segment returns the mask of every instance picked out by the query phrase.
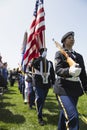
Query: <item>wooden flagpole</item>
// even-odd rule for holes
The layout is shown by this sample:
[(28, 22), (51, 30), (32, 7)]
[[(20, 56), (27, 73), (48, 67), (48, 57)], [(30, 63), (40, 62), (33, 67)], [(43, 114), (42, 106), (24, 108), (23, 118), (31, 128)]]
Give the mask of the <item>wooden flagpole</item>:
[[(46, 48), (46, 44), (45, 37), (45, 31), (43, 31), (43, 47)], [(46, 73), (46, 57), (45, 60), (45, 67), (44, 65), (45, 69), (45, 75)]]

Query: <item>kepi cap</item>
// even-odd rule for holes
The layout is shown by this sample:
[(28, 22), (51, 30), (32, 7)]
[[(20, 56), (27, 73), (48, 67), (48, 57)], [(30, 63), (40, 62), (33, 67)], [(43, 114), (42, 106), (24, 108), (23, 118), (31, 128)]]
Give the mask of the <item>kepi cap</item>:
[(43, 51), (47, 51), (47, 48), (40, 48), (39, 51), (41, 54)]
[(71, 32), (68, 32), (62, 37), (61, 42), (62, 44), (66, 38), (70, 35), (74, 36), (74, 32), (73, 31), (69, 31)]

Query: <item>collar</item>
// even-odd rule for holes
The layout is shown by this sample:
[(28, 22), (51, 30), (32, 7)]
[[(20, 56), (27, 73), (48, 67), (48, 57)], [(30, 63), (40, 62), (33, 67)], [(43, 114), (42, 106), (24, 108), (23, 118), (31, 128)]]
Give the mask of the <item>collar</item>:
[(74, 53), (76, 52), (72, 49), (73, 50), (64, 49), (66, 52)]

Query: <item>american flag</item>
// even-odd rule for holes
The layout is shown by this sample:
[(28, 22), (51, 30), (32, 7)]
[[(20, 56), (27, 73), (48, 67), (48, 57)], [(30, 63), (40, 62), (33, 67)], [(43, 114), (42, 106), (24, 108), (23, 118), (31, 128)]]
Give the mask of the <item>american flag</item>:
[(38, 50), (43, 47), (45, 47), (45, 14), (44, 9), (43, 0), (36, 0), (35, 8), (34, 11), (33, 15), (33, 19), (32, 23), (30, 27), (30, 33), (28, 39), (27, 45), (26, 46), (26, 50), (24, 56), (24, 64), (27, 66), (30, 61), (34, 58), (38, 57), (39, 56), (39, 52)]

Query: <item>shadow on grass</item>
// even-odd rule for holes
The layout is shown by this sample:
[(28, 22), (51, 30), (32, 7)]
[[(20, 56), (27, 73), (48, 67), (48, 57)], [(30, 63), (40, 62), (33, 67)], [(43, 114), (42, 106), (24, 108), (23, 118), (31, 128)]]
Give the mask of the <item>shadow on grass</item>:
[(8, 129), (0, 127), (0, 130), (8, 130)]
[(79, 112), (79, 119), (80, 125), (80, 129), (85, 130), (87, 130), (87, 114), (80, 114)]
[(14, 115), (12, 112), (7, 109), (0, 109), (0, 121), (2, 121), (6, 123), (10, 123), (19, 124), (25, 122), (25, 120), (24, 116), (18, 114)]
[(58, 106), (57, 102), (54, 102), (54, 101), (50, 99), (48, 103), (46, 100), (44, 107), (45, 108), (49, 111), (55, 113), (53, 112), (57, 113), (58, 113), (58, 112), (60, 109), (59, 104)]
[[(7, 94), (10, 94), (11, 95), (11, 94), (17, 94), (15, 91), (15, 90), (10, 90), (4, 93), (2, 96), (0, 96), (0, 103), (3, 102), (4, 99), (12, 99), (10, 97), (6, 96)], [(6, 94), (6, 95), (5, 95)]]
[(2, 98), (2, 100), (7, 99), (11, 99), (11, 98), (3, 95)]
[(52, 115), (45, 113), (44, 113), (43, 117), (46, 117), (47, 121), (44, 123), (54, 125), (56, 126), (58, 123), (58, 115), (60, 114), (56, 113), (58, 114), (50, 114)]
[(4, 108), (7, 106), (17, 106), (14, 104), (12, 104), (8, 102), (0, 102), (0, 111), (3, 107)]
[(16, 90), (12, 90), (10, 89), (6, 92), (4, 93), (8, 94), (17, 94)]
[(57, 102), (53, 101), (57, 99), (53, 98), (55, 99), (51, 98), (49, 98), (49, 101), (46, 101), (44, 107), (44, 108), (48, 110), (51, 114), (47, 113), (45, 113), (44, 112), (43, 117), (46, 117), (47, 121), (45, 122), (46, 124), (57, 125), (58, 124), (59, 110), (60, 112), (59, 104), (58, 106)]
[(87, 123), (86, 123), (81, 119), (79, 119), (80, 127), (81, 130), (87, 130)]
[(53, 95), (47, 95), (46, 100), (52, 100), (56, 101), (57, 99), (55, 94)]

